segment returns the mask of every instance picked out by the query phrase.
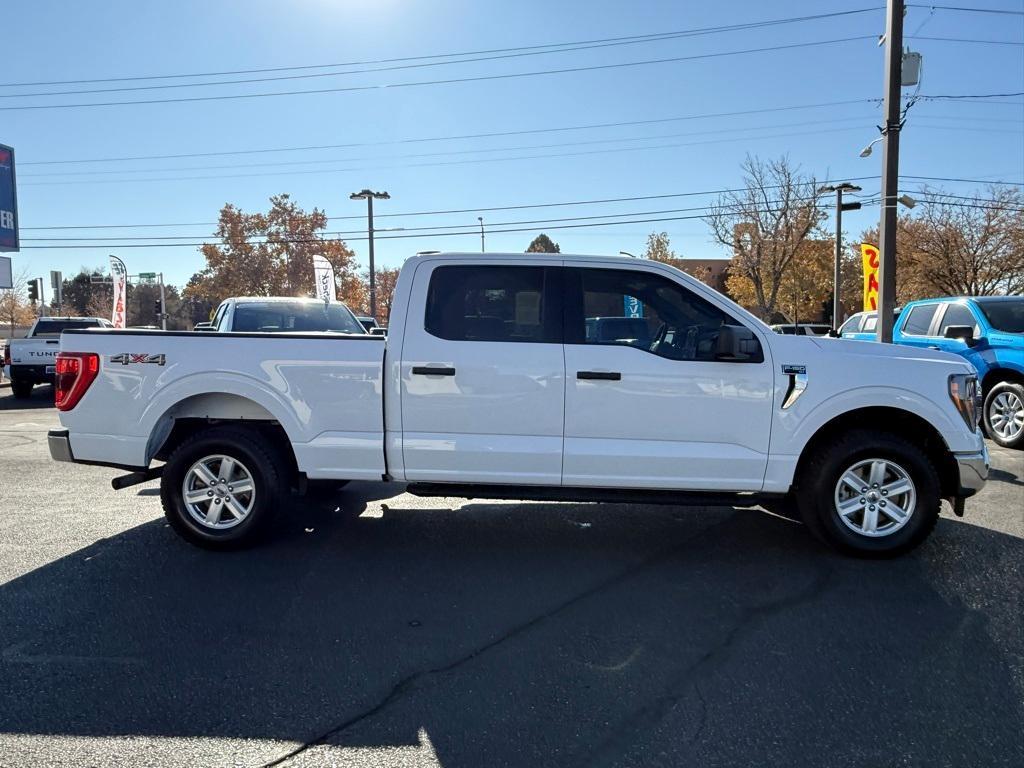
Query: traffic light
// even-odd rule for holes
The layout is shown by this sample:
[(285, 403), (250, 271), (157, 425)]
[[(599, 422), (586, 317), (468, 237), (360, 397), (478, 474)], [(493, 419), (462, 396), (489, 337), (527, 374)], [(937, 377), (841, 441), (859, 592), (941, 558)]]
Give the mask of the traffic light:
[(155, 314), (158, 319), (162, 316), (163, 312), (163, 308), (162, 303), (160, 299), (156, 299), (154, 302), (154, 310)]
[(30, 302), (35, 303), (39, 300), (38, 278), (31, 280), (28, 284), (28, 295)]

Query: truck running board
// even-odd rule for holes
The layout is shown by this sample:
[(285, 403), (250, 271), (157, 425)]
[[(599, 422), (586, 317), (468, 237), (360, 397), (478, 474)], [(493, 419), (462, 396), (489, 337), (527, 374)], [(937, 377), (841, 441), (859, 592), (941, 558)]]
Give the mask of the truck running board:
[(164, 467), (165, 466), (161, 465), (111, 479), (111, 485), (114, 490), (119, 490), (149, 481), (161, 477)]
[(434, 483), (412, 483), (407, 486), (408, 493), (424, 497), (444, 497), (565, 502), (594, 502), (640, 504), (659, 504), (679, 506), (715, 506), (752, 507), (784, 498), (784, 494), (744, 493), (634, 489), (509, 485), (489, 485)]

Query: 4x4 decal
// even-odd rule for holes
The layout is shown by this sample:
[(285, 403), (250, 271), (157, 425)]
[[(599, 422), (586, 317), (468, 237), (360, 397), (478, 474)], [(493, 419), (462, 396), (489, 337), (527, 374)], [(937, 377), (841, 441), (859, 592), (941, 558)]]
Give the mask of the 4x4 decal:
[(123, 353), (110, 356), (110, 362), (123, 365), (136, 364), (154, 364), (162, 366), (165, 365), (166, 359), (165, 354), (160, 354), (152, 355), (144, 353), (140, 354), (134, 353)]

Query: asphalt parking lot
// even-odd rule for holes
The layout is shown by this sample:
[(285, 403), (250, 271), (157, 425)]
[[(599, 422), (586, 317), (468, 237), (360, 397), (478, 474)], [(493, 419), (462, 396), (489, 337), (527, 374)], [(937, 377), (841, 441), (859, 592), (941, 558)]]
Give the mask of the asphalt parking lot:
[(164, 524), (155, 482), (116, 493), (108, 485), (115, 470), (51, 463), (45, 431), (58, 423), (50, 388), (37, 388), (32, 402), (17, 402), (0, 386), (0, 765), (303, 766), (766, 766), (1024, 766), (1024, 454), (993, 448), (994, 476), (962, 521), (945, 512), (929, 542), (908, 557), (883, 563), (848, 560), (825, 551), (794, 522), (758, 511), (417, 499), (393, 487), (353, 484), (334, 497), (295, 501), (274, 544), (243, 552), (216, 555), (187, 546)]

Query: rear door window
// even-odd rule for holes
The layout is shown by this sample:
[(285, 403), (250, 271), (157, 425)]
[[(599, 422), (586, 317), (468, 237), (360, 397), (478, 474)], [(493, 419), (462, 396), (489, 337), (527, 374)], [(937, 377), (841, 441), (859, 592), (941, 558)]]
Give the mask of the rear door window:
[(911, 309), (906, 319), (902, 332), (907, 335), (920, 336), (924, 336), (929, 335), (929, 330), (939, 304), (926, 304), (916, 306)]
[(561, 313), (555, 297), (558, 274), (555, 268), (536, 266), (474, 266), (444, 266), (436, 268), (431, 276), (426, 303), (425, 330), (435, 337), (456, 341), (561, 343)]
[(840, 327), (839, 331), (840, 335), (847, 333), (854, 333), (859, 331), (861, 323), (865, 316), (862, 315), (855, 315), (850, 318)]

